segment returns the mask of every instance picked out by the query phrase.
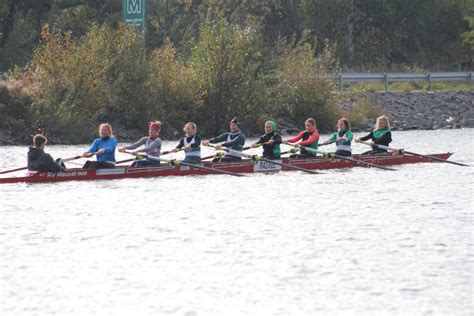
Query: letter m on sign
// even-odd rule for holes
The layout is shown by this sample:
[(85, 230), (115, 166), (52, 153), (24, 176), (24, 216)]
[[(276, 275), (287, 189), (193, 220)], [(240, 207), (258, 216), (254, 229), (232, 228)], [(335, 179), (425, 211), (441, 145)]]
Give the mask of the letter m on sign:
[(130, 14), (141, 14), (141, 1), (139, 0), (127, 0), (127, 13)]

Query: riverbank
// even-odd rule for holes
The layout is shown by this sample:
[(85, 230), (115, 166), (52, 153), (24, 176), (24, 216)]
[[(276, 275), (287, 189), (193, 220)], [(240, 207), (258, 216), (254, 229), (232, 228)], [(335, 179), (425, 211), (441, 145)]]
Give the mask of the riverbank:
[[(372, 92), (354, 96), (347, 100), (341, 103), (341, 110), (348, 111), (360, 100), (366, 98), (375, 106), (380, 106), (383, 112), (391, 118), (392, 130), (427, 130), (453, 128), (470, 128), (474, 127), (474, 91), (468, 92), (432, 92), (428, 93), (416, 92)], [(367, 118), (365, 129), (371, 129), (375, 122), (374, 118)]]
[[(374, 92), (351, 96), (340, 104), (341, 112), (351, 112), (351, 108), (361, 100), (367, 99), (373, 107), (379, 108), (391, 118), (392, 130), (425, 130), (459, 128), (474, 128), (474, 92), (432, 92), (428, 93), (414, 92)], [(32, 131), (28, 130), (28, 124), (21, 118), (12, 117), (6, 118), (0, 126), (0, 145), (29, 144)], [(118, 125), (115, 131), (121, 141), (134, 141), (147, 131), (121, 129)], [(279, 128), (285, 132), (298, 131), (301, 127), (298, 123), (285, 118), (278, 118)], [(169, 127), (162, 131), (162, 138), (167, 139), (176, 139), (180, 137), (179, 130), (175, 127)], [(374, 126), (375, 117), (364, 117), (364, 124), (360, 127), (354, 127), (355, 131), (369, 130)], [(68, 139), (57, 138), (52, 142), (68, 144)], [(247, 132), (246, 136), (259, 136)]]

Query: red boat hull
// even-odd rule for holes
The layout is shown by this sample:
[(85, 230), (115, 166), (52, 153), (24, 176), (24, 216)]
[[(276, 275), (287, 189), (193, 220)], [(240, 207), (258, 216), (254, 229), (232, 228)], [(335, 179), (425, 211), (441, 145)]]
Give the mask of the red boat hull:
[[(14, 177), (8, 178), (0, 178), (0, 183), (13, 183), (24, 182), (29, 183), (56, 182), (78, 180), (107, 180), (129, 178), (198, 175), (219, 174), (210, 171), (184, 166), (177, 167), (164, 164), (160, 166), (136, 168), (124, 167), (118, 167), (111, 169), (85, 170), (81, 169), (69, 169), (68, 171), (56, 173), (48, 172), (39, 172), (29, 176)], [(239, 173), (269, 172), (284, 171), (294, 171), (295, 169), (283, 166), (280, 166), (261, 161), (257, 163), (250, 160), (234, 163), (217, 163), (205, 162), (203, 166)], [(318, 170), (359, 167), (358, 164), (344, 160), (338, 159), (329, 159), (318, 157), (317, 158), (297, 159), (292, 159), (284, 158), (281, 162), (302, 168), (314, 170)], [(428, 158), (413, 156), (388, 155), (368, 156), (360, 156), (354, 155), (351, 158), (378, 165), (396, 165), (426, 162), (435, 162)], [(453, 153), (444, 153), (440, 154), (435, 154), (431, 156), (443, 159), (448, 159)]]

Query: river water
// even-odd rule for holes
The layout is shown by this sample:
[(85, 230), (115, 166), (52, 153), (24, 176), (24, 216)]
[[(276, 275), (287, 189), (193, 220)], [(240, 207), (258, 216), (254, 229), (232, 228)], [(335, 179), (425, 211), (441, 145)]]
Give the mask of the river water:
[[(0, 184), (0, 267), (1, 315), (194, 315), (312, 315), (316, 314), (381, 315), (470, 315), (474, 313), (473, 168), (437, 163), (398, 166), (394, 172), (361, 168), (326, 171), (321, 176), (288, 171), (271, 175), (255, 174), (245, 178), (220, 175), (55, 183), (51, 184)], [(474, 130), (450, 130), (394, 132), (394, 145), (422, 153), (453, 152), (452, 160), (473, 164)], [(25, 162), (25, 147), (0, 146), (0, 168), (23, 166)], [(55, 157), (69, 157), (83, 152), (87, 146), (48, 146), (47, 151)], [(360, 152), (368, 148), (358, 144), (353, 151)], [(175, 142), (165, 142), (165, 150)]]

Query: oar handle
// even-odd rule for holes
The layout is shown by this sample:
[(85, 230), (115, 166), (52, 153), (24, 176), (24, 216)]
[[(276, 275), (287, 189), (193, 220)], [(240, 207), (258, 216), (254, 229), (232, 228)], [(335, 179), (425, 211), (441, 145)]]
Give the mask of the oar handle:
[[(161, 161), (166, 162), (174, 166), (180, 166), (180, 165), (192, 167), (192, 168), (205, 170), (218, 173), (231, 175), (234, 176), (244, 176), (243, 174), (235, 173), (236, 172), (227, 171), (219, 169), (207, 167), (195, 164), (189, 163), (175, 159), (167, 159), (160, 157), (156, 157), (149, 155), (145, 154), (142, 156), (144, 156), (151, 160)], [(133, 153), (128, 151), (124, 152), (133, 155)]]
[(78, 159), (81, 158), (83, 158), (82, 155), (78, 155), (73, 157), (63, 159), (61, 160), (65, 162)]
[(403, 155), (406, 153), (404, 149), (402, 149), (394, 148), (379, 144), (371, 143), (363, 141), (360, 142), (360, 143), (365, 145), (389, 151), (389, 150), (401, 155)]

